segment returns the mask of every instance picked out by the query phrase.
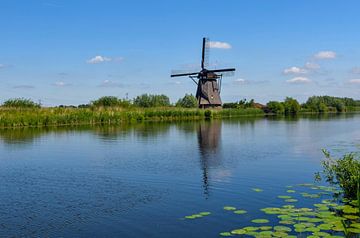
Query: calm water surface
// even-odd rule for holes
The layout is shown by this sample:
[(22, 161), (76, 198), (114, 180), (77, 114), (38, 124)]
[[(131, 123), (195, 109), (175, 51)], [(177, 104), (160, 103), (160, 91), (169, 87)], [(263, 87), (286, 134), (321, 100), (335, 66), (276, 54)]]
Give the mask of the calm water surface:
[[(320, 170), (321, 148), (330, 148), (335, 154), (356, 150), (360, 140), (360, 114), (339, 116), (289, 119), (260, 118), (229, 120), (206, 122), (152, 123), (130, 126), (114, 127), (0, 130), (0, 237), (218, 237), (219, 232), (230, 230), (251, 224), (252, 219), (264, 217), (259, 208), (282, 205), (276, 197), (286, 191), (285, 186), (313, 181), (314, 173)], [(248, 213), (241, 216), (223, 211), (225, 205), (246, 209)], [(194, 220), (182, 220), (184, 216), (210, 210), (210, 216)], [(257, 194), (251, 188), (260, 188), (265, 191)]]

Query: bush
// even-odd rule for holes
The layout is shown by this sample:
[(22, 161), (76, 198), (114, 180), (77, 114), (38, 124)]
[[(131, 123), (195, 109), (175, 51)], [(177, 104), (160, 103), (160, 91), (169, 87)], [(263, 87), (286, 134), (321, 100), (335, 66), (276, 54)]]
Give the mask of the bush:
[(342, 158), (338, 159), (333, 159), (328, 151), (323, 150), (326, 160), (321, 163), (324, 169), (323, 172), (327, 181), (332, 184), (337, 184), (343, 189), (345, 197), (353, 199), (356, 199), (357, 197), (358, 186), (360, 178), (360, 162), (353, 153), (345, 154)]
[(140, 107), (165, 107), (170, 106), (170, 102), (169, 98), (165, 95), (157, 95), (143, 94), (139, 96), (137, 96), (134, 100), (134, 105)]
[(185, 96), (177, 101), (176, 106), (176, 107), (191, 108), (196, 108), (198, 107), (198, 103), (196, 97), (191, 94), (185, 94)]
[(300, 105), (297, 100), (290, 97), (287, 97), (285, 100), (283, 105), (284, 105), (285, 114), (297, 114), (300, 110)]
[(118, 99), (117, 97), (111, 96), (105, 96), (91, 102), (92, 105), (96, 107), (126, 107), (126, 108), (130, 106), (130, 102), (126, 100)]
[(283, 103), (275, 101), (272, 101), (268, 102), (266, 106), (269, 111), (273, 113), (279, 114), (283, 114), (285, 110)]
[(15, 99), (10, 99), (6, 101), (2, 104), (3, 107), (7, 107), (22, 108), (39, 108), (42, 106), (38, 103), (36, 103), (29, 99), (19, 98), (13, 98)]
[(223, 108), (231, 108), (240, 109), (253, 108), (257, 107), (255, 105), (254, 99), (252, 99), (249, 101), (248, 101), (245, 99), (239, 101), (238, 102), (226, 103), (223, 104)]

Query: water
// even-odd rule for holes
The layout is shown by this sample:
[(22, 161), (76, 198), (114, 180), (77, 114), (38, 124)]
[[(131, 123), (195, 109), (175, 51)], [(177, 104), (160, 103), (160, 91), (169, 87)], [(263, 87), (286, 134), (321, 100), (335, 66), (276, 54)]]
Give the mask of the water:
[[(45, 129), (0, 130), (0, 237), (218, 237), (218, 233), (251, 224), (252, 219), (265, 217), (259, 208), (282, 205), (276, 195), (284, 195), (285, 186), (313, 181), (314, 173), (321, 170), (320, 163), (322, 157), (321, 148), (328, 148), (335, 154), (357, 150), (360, 143), (360, 115), (350, 114), (341, 116), (307, 117), (292, 119), (260, 118), (247, 118), (207, 122), (155, 123), (116, 127), (92, 127)], [(247, 214), (241, 216), (222, 210), (226, 204), (247, 210)], [(212, 212), (210, 216), (193, 220), (182, 220), (184, 216), (203, 211)], [(257, 194), (251, 188), (260, 188), (265, 191)], [(304, 207), (313, 203), (304, 201)]]

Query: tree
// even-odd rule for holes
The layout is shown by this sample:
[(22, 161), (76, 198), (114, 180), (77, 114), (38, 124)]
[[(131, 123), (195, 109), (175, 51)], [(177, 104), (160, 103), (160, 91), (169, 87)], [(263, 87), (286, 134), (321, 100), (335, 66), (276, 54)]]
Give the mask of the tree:
[(140, 107), (165, 107), (170, 106), (170, 102), (169, 98), (165, 95), (157, 95), (143, 94), (139, 96), (137, 96), (134, 100), (134, 105)]
[(176, 103), (176, 107), (191, 108), (196, 108), (198, 107), (198, 103), (196, 97), (191, 94), (185, 94), (185, 96), (177, 101)]
[(269, 111), (273, 113), (280, 114), (284, 113), (285, 109), (283, 103), (275, 101), (272, 101), (268, 102), (266, 106)]
[(286, 114), (296, 114), (298, 113), (300, 109), (300, 105), (297, 100), (290, 97), (287, 97), (284, 102), (283, 105), (284, 105), (285, 113)]
[(91, 102), (92, 105), (96, 107), (128, 107), (130, 106), (130, 102), (129, 101), (120, 99), (114, 96), (103, 96), (98, 99)]
[(13, 99), (9, 99), (5, 101), (2, 105), (4, 107), (25, 108), (39, 108), (42, 106), (38, 103), (36, 103), (29, 99), (21, 98), (15, 98)]

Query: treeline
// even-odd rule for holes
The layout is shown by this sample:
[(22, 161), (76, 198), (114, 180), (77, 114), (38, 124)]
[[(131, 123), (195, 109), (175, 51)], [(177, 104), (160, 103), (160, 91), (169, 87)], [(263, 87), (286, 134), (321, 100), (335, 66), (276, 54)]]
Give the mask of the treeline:
[(360, 101), (349, 98), (344, 97), (344, 98), (328, 96), (313, 96), (308, 98), (308, 99), (305, 103), (301, 104), (295, 99), (288, 97), (282, 102), (276, 101), (272, 101), (268, 102), (264, 108), (264, 111), (268, 113), (283, 114), (313, 113), (320, 113), (335, 112), (339, 113), (343, 112), (360, 111)]
[[(360, 111), (360, 101), (345, 97), (344, 98), (327, 96), (311, 96), (305, 103), (301, 104), (295, 99), (287, 96), (284, 101), (270, 101), (265, 105), (256, 102), (252, 99), (248, 101), (245, 99), (235, 102), (222, 104), (224, 109), (260, 109), (266, 113), (281, 114), (316, 113), (339, 112)], [(122, 99), (112, 96), (105, 96), (90, 102), (87, 104), (83, 104), (76, 106), (67, 106), (61, 105), (57, 108), (102, 108), (115, 107), (127, 109), (146, 108), (169, 108), (173, 107), (182, 108), (197, 108), (197, 100), (195, 96), (191, 94), (187, 94), (182, 98), (181, 98), (174, 104), (171, 103), (169, 97), (163, 94), (157, 95), (147, 94), (143, 94), (131, 100)], [(3, 108), (41, 108), (41, 105), (28, 99), (20, 98), (6, 100), (1, 106)]]
[[(97, 99), (86, 104), (81, 104), (77, 106), (73, 105), (62, 105), (56, 106), (62, 108), (79, 108), (102, 107), (111, 107), (132, 108), (136, 107), (143, 108), (166, 107), (170, 107), (193, 108), (197, 108), (197, 100), (195, 96), (191, 94), (187, 94), (182, 98), (179, 99), (175, 104), (171, 104), (170, 100), (168, 96), (162, 94), (158, 95), (147, 94), (143, 94), (138, 96), (131, 100), (123, 99), (113, 96), (107, 96), (101, 97)], [(13, 98), (5, 101), (1, 106), (7, 108), (38, 108), (42, 107), (40, 103), (36, 103), (29, 99), (23, 98)]]

